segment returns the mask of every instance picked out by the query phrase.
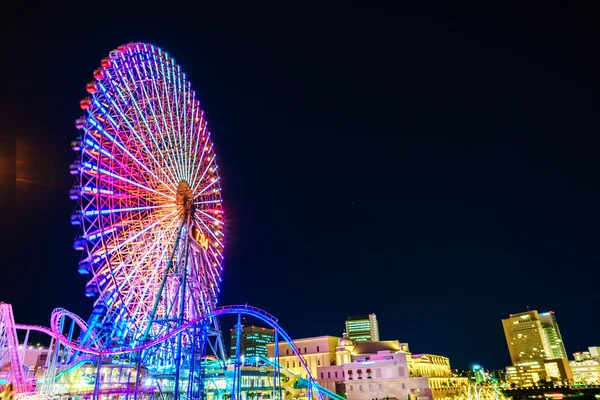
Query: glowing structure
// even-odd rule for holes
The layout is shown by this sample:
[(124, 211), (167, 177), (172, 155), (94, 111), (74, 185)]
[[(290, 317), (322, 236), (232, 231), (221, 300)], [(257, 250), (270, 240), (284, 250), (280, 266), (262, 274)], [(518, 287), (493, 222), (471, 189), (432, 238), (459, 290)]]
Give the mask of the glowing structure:
[[(200, 398), (241, 400), (247, 367), (238, 350), (229, 362), (225, 355), (219, 317), (226, 314), (237, 315), (236, 333), (239, 342), (242, 314), (258, 319), (274, 329), (275, 340), (292, 341), (273, 316), (259, 309), (247, 306), (217, 307), (224, 248), (224, 219), (216, 156), (204, 116), (189, 82), (171, 57), (160, 49), (146, 43), (129, 43), (111, 52), (94, 73), (95, 80), (85, 86), (90, 96), (79, 102), (86, 115), (75, 121), (81, 135), (71, 144), (78, 155), (70, 170), (77, 180), (69, 195), (78, 204), (70, 222), (80, 228), (73, 247), (84, 252), (77, 271), (88, 278), (84, 294), (95, 299), (92, 314), (87, 322), (67, 310), (57, 309), (52, 312), (50, 328), (14, 324), (10, 304), (0, 314), (0, 340), (8, 344), (11, 357), (11, 381), (15, 383), (21, 398), (93, 398), (148, 399), (152, 398), (195, 399)], [(52, 338), (48, 360), (42, 374), (26, 385), (16, 350), (16, 329), (41, 331)], [(276, 353), (271, 361), (262, 363), (261, 376), (269, 375), (269, 399), (284, 399), (284, 375)], [(309, 399), (327, 392), (316, 384), (300, 354), (295, 351), (309, 378), (302, 381)]]

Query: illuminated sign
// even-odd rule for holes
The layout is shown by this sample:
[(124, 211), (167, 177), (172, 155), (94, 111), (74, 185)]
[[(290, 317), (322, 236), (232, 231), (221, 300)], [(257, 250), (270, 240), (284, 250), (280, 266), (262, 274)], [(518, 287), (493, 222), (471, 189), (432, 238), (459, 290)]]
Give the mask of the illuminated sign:
[(207, 250), (208, 250), (208, 239), (206, 235), (197, 227), (193, 225), (190, 232), (191, 236), (191, 237), (202, 249)]

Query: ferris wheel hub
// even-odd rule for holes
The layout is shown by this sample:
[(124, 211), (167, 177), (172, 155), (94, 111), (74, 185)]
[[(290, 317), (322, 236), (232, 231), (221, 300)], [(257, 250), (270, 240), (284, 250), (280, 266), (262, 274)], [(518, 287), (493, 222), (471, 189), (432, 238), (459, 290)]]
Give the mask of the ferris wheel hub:
[(176, 204), (180, 215), (182, 216), (190, 213), (193, 204), (194, 198), (192, 191), (189, 185), (185, 180), (181, 180), (178, 185), (176, 196)]

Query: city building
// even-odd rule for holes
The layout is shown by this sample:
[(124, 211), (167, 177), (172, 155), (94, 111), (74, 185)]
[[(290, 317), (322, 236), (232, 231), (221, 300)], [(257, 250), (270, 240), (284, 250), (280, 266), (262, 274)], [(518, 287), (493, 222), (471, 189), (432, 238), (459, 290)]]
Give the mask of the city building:
[(574, 381), (577, 383), (586, 384), (593, 384), (597, 385), (600, 384), (600, 347), (589, 347), (587, 352), (578, 352), (573, 354), (574, 360), (569, 362), (572, 372)]
[(503, 327), (512, 363), (512, 366), (506, 368), (506, 380), (513, 386), (524, 387), (536, 385), (540, 382), (559, 382), (567, 384), (573, 382), (573, 375), (566, 354), (564, 345), (554, 312), (539, 313), (536, 309), (512, 315), (502, 321)]
[[(325, 366), (335, 365), (336, 361), (336, 347), (340, 339), (339, 337), (329, 336), (321, 336), (309, 338), (297, 339), (293, 341), (293, 345), (304, 360), (312, 376), (317, 376), (318, 367)], [(296, 356), (292, 347), (286, 341), (279, 341), (278, 346), (280, 364), (288, 371), (298, 376), (306, 378), (307, 376), (306, 372)], [(267, 357), (274, 357), (275, 343), (267, 344)]]
[(552, 382), (563, 385), (571, 384), (574, 380), (569, 363), (567, 359), (546, 359), (534, 361), (522, 362), (506, 368), (506, 382), (514, 387), (528, 387)]
[[(268, 328), (252, 326), (242, 327), (240, 354), (249, 360), (258, 356), (267, 357), (268, 352), (267, 349), (267, 345), (274, 342), (274, 330)], [(231, 354), (233, 357), (236, 353), (236, 345), (237, 333), (233, 328), (231, 331)]]
[(548, 358), (551, 353), (546, 332), (543, 328), (539, 313), (535, 310), (517, 314), (511, 314), (508, 319), (503, 319), (502, 322), (507, 343), (511, 359), (513, 365), (536, 360), (542, 360)]
[(542, 327), (544, 329), (548, 343), (549, 351), (548, 358), (555, 359), (560, 359), (567, 358), (567, 354), (564, 345), (560, 331), (557, 324), (555, 314), (553, 311), (542, 313), (539, 314)]
[(366, 341), (379, 341), (380, 339), (378, 324), (377, 319), (375, 314), (369, 314), (367, 315), (348, 317), (346, 324), (346, 332), (349, 338), (355, 342)]
[(407, 343), (402, 343), (396, 340), (372, 342), (364, 341), (353, 342), (345, 333), (336, 346), (336, 362), (332, 365), (319, 367), (316, 377), (320, 385), (336, 393), (346, 396), (348, 400), (365, 400), (390, 398), (405, 399), (409, 396), (414, 399), (429, 399), (440, 398), (455, 395), (464, 391), (468, 378), (455, 377), (452, 373), (448, 358), (430, 354), (410, 354)]

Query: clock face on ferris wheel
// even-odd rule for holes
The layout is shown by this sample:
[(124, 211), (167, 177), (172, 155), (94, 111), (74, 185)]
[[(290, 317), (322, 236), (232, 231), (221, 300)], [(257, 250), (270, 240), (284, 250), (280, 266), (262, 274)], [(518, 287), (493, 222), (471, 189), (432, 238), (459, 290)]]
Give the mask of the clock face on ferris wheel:
[[(220, 181), (214, 148), (204, 115), (186, 76), (170, 56), (156, 47), (145, 43), (131, 43), (111, 52), (94, 73), (95, 80), (85, 86), (89, 95), (79, 103), (86, 114), (75, 122), (81, 134), (72, 144), (79, 158), (71, 165), (71, 173), (78, 177), (70, 196), (79, 203), (70, 221), (80, 229), (73, 247), (84, 252), (78, 271), (87, 277), (86, 295), (95, 298), (95, 312), (113, 336), (138, 340), (154, 321), (184, 314), (189, 318), (208, 313), (216, 305), (221, 277), (224, 246), (224, 228)], [(188, 278), (188, 289), (183, 300), (177, 300), (182, 273)]]

